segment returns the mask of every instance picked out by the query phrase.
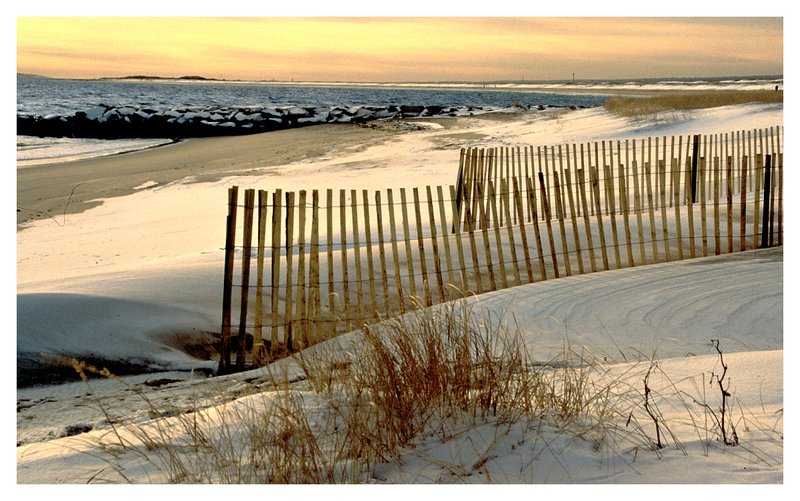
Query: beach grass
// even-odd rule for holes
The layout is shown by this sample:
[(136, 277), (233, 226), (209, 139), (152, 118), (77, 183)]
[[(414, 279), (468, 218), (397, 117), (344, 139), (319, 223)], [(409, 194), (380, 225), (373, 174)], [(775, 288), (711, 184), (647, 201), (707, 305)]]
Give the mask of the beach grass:
[(734, 90), (722, 91), (667, 93), (641, 97), (619, 96), (609, 99), (604, 106), (610, 112), (624, 117), (635, 118), (650, 116), (661, 112), (678, 111), (686, 111), (752, 103), (783, 103), (783, 91), (767, 90), (757, 90), (749, 91)]
[[(307, 350), (292, 356), (302, 375), (290, 375), (285, 363), (267, 367), (273, 389), (225, 404), (138, 423), (122, 423), (108, 413), (113, 432), (105, 437), (111, 441), (99, 447), (108, 452), (110, 469), (127, 481), (120, 458), (138, 457), (151, 467), (153, 481), (175, 483), (361, 483), (375, 477), (376, 468), (389, 463), (402, 463), (402, 454), (421, 439), (444, 443), (472, 428), (484, 426), (520, 429), (525, 436), (544, 432), (589, 441), (599, 447), (611, 447), (604, 454), (619, 455), (623, 449), (659, 451), (667, 442), (686, 452), (658, 409), (658, 401), (669, 396), (651, 390), (646, 376), (642, 386), (634, 374), (647, 365), (635, 364), (615, 369), (566, 345), (562, 358), (537, 362), (520, 334), (501, 318), (475, 311), (463, 301), (436, 308), (421, 308), (404, 317), (367, 327), (347, 343)], [(709, 405), (686, 407), (699, 435)], [(453, 458), (454, 464), (440, 466), (455, 473), (462, 472), (461, 458)], [(475, 464), (485, 465), (492, 457), (489, 451), (473, 451), (482, 455)], [(154, 404), (152, 416), (164, 416)], [(708, 429), (706, 436), (720, 434)]]

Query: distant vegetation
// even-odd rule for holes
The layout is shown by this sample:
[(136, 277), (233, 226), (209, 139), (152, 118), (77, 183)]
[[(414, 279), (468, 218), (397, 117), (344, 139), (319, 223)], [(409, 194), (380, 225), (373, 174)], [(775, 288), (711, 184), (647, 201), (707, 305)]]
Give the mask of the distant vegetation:
[(183, 76), (177, 77), (166, 77), (146, 75), (130, 75), (132, 76), (116, 77), (104, 77), (103, 80), (171, 80), (185, 80), (208, 81), (218, 81), (219, 79), (210, 78), (196, 75)]
[(752, 91), (740, 91), (726, 90), (719, 91), (677, 93), (643, 97), (618, 96), (610, 99), (605, 103), (605, 107), (609, 112), (628, 117), (641, 117), (667, 111), (707, 109), (721, 106), (742, 104), (754, 102), (771, 103), (783, 103), (783, 91), (766, 90)]

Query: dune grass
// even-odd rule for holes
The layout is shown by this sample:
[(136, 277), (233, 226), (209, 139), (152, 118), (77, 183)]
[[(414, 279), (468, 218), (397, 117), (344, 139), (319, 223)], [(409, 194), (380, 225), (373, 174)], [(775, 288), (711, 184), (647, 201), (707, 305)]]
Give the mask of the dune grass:
[(750, 91), (731, 91), (692, 92), (670, 93), (653, 96), (641, 97), (620, 96), (609, 99), (605, 104), (605, 108), (610, 112), (624, 117), (637, 118), (651, 116), (661, 112), (678, 111), (686, 111), (757, 102), (762, 103), (783, 103), (783, 91), (766, 90)]
[[(656, 453), (667, 444), (684, 449), (657, 408), (660, 394), (651, 390), (647, 380), (631, 385), (631, 371), (642, 369), (635, 363), (620, 371), (565, 347), (563, 357), (548, 362), (535, 361), (518, 330), (508, 328), (505, 322), (486, 313), (477, 316), (465, 301), (419, 310), (374, 326), (365, 326), (359, 336), (328, 341), (263, 369), (267, 371), (274, 389), (217, 405), (138, 423), (124, 423), (108, 414), (112, 429), (99, 446), (108, 453), (109, 470), (129, 482), (123, 463), (138, 462), (155, 482), (188, 483), (362, 483), (372, 480), (379, 465), (402, 461), (402, 452), (426, 437), (443, 443), (469, 429), (485, 425), (522, 428), (524, 433), (539, 434), (544, 424), (560, 436), (574, 437), (609, 449), (607, 454), (619, 454), (621, 450), (649, 450)], [(484, 467), (491, 457), (486, 452), (473, 463)], [(152, 415), (160, 416), (159, 408), (152, 407)], [(453, 471), (464, 470), (460, 465), (452, 465)]]

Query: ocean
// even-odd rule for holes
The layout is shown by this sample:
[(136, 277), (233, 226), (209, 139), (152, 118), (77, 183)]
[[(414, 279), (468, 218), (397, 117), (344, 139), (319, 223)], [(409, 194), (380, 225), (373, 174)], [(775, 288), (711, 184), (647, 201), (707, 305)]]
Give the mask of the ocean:
[[(99, 107), (136, 111), (145, 110), (149, 115), (174, 113), (178, 110), (250, 109), (307, 108), (341, 108), (405, 106), (433, 106), (466, 109), (479, 108), (482, 112), (505, 109), (520, 104), (527, 107), (592, 107), (602, 105), (609, 97), (609, 90), (627, 89), (724, 88), (746, 89), (771, 87), (784, 84), (781, 77), (720, 78), (710, 79), (659, 79), (604, 81), (559, 82), (431, 83), (386, 83), (252, 82), (200, 80), (70, 80), (17, 75), (17, 116), (67, 120), (79, 113), (91, 112)], [(111, 140), (86, 138), (17, 136), (18, 167), (117, 153), (155, 146), (170, 141), (163, 139), (128, 137)]]

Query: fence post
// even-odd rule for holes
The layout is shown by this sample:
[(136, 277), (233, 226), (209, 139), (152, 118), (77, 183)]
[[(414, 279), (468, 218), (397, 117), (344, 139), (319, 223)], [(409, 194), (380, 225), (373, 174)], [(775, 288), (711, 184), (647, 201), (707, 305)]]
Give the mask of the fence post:
[(714, 227), (715, 255), (719, 255), (721, 252), (720, 227), (720, 196), (719, 189), (721, 173), (719, 172), (720, 166), (718, 157), (715, 157), (713, 166), (714, 170), (714, 175), (713, 179), (714, 185), (714, 198), (713, 196), (714, 206), (713, 210), (714, 216)]
[(746, 197), (748, 184), (747, 180), (748, 156), (744, 155), (741, 160), (740, 194), (740, 251), (746, 251), (746, 204), (747, 202)]
[(691, 202), (696, 203), (697, 182), (697, 178), (699, 149), (700, 135), (693, 135), (693, 148), (691, 164)]
[(769, 219), (771, 179), (771, 156), (766, 154), (764, 170), (764, 200), (762, 214), (762, 227), (761, 248), (765, 248), (769, 246), (770, 228)]
[(238, 335), (238, 341), (236, 349), (236, 366), (238, 370), (242, 370), (245, 365), (247, 318), (249, 299), (250, 269), (251, 261), (252, 237), (252, 228), (254, 216), (254, 207), (255, 189), (248, 189), (245, 191), (244, 210), (244, 226), (243, 233), (242, 266), (241, 298), (240, 311), (240, 319)]
[(761, 217), (760, 208), (761, 210), (761, 203), (760, 199), (762, 191), (762, 176), (764, 169), (763, 165), (764, 161), (763, 155), (760, 152), (756, 157), (755, 165), (753, 167), (755, 187), (754, 192), (755, 198), (753, 206), (754, 207), (753, 228), (753, 248), (758, 248), (760, 234), (759, 229), (759, 225)]
[[(694, 200), (691, 192), (689, 192), (687, 202), (687, 212), (688, 230), (689, 234), (687, 239), (689, 243), (690, 253), (690, 257), (693, 258), (696, 256), (695, 249), (694, 215)], [(687, 161), (686, 170), (686, 174), (687, 178), (691, 179), (691, 165)]]
[(235, 241), (238, 195), (238, 186), (233, 186), (229, 188), (228, 197), (228, 213), (226, 223), (225, 264), (223, 283), (223, 301), (221, 343), (221, 350), (218, 371), (221, 375), (229, 372), (230, 358), (230, 342), (231, 326), (232, 286), (233, 282)]
[(733, 173), (732, 169), (733, 165), (733, 158), (729, 155), (726, 160), (726, 185), (727, 191), (726, 195), (727, 199), (727, 232), (728, 236), (727, 245), (728, 253), (733, 253), (733, 221), (732, 217), (733, 207)]
[(778, 241), (778, 245), (782, 245), (783, 241), (782, 239), (783, 233), (783, 154), (778, 153), (776, 165), (777, 165), (777, 171), (778, 199), (778, 230), (777, 235)]
[(465, 149), (461, 148), (460, 152), (458, 173), (456, 183), (456, 194), (454, 198), (454, 212), (452, 218), (452, 226), (451, 231), (455, 233), (456, 225), (460, 225), (464, 193), (464, 179)]

